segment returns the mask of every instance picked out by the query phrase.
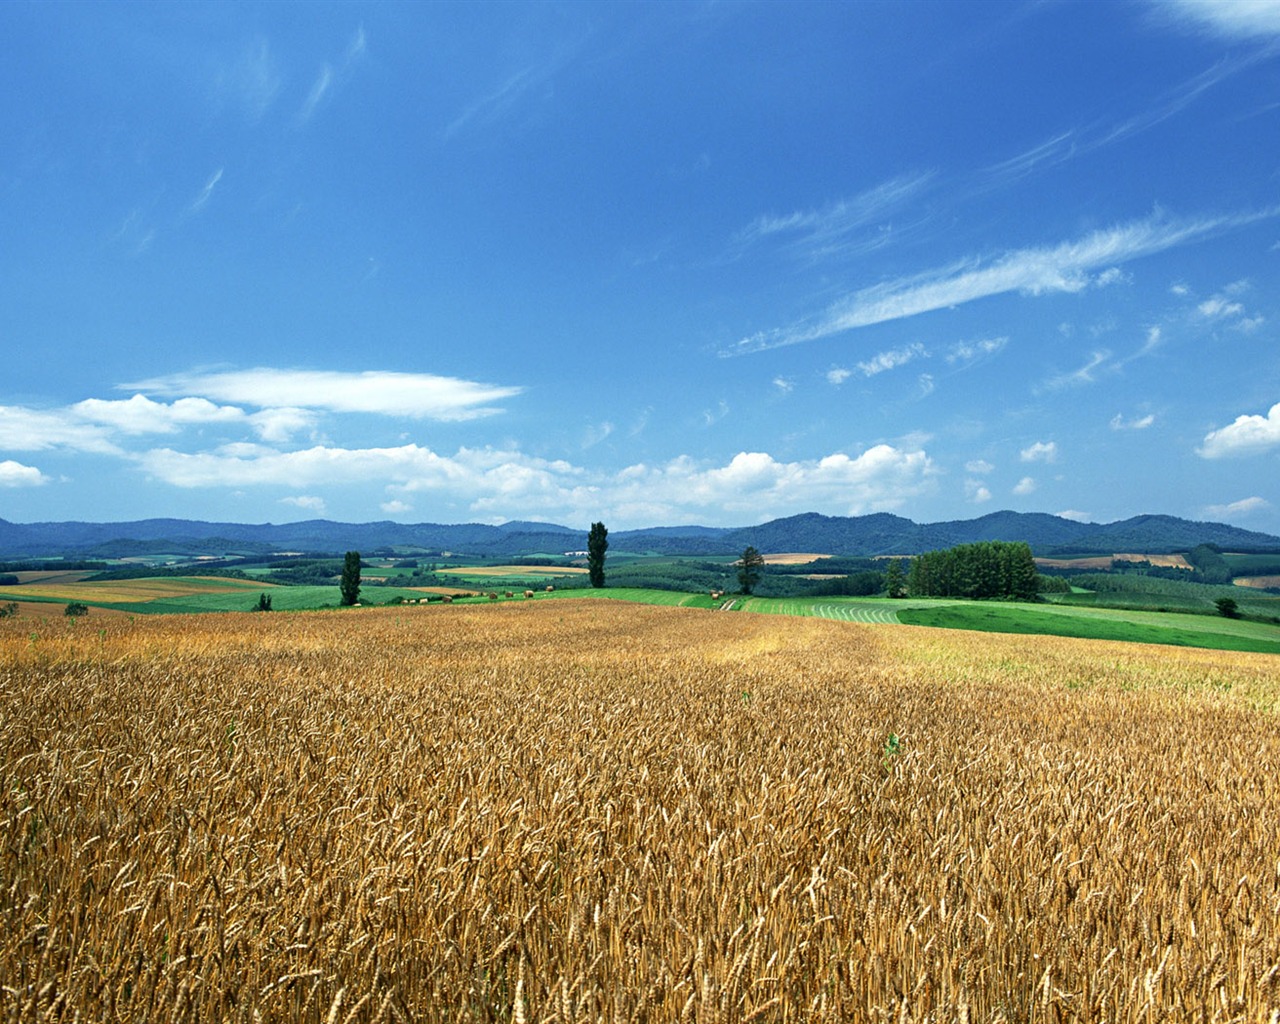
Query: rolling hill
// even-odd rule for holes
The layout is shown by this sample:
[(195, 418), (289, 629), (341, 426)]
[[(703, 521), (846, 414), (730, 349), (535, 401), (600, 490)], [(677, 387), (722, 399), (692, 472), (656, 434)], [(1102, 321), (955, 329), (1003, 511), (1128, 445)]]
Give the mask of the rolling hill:
[[(902, 555), (986, 540), (1026, 541), (1037, 555), (1128, 552), (1171, 553), (1209, 542), (1229, 551), (1280, 549), (1280, 538), (1219, 523), (1196, 522), (1165, 515), (1144, 515), (1109, 524), (1082, 523), (1049, 514), (1000, 511), (976, 519), (923, 524), (887, 512), (855, 517), (836, 517), (807, 513), (740, 528), (681, 526), (610, 532), (610, 551), (680, 555), (738, 554), (749, 544), (766, 553), (797, 551), (849, 556)], [(368, 553), (383, 550), (431, 553), (446, 551), (479, 556), (513, 556), (584, 549), (587, 530), (555, 524), (523, 521), (496, 526), (481, 524), (404, 524), (387, 521), (357, 524), (315, 520), (284, 524), (248, 524), (156, 519), (109, 523), (61, 522), (19, 524), (0, 519), (0, 560), (49, 557), (108, 558), (150, 554), (203, 555), (232, 553), (255, 554), (289, 551), (331, 554), (353, 549)]]

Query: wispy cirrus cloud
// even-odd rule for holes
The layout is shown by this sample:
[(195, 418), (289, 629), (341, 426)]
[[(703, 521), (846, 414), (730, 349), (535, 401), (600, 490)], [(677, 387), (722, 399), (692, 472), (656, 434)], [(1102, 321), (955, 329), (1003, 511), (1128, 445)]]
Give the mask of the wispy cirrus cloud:
[(1156, 418), (1154, 414), (1149, 414), (1139, 417), (1126, 418), (1121, 414), (1116, 414), (1109, 422), (1110, 428), (1115, 431), (1136, 430), (1145, 430), (1154, 424)]
[(903, 319), (997, 295), (1016, 292), (1028, 296), (1081, 291), (1093, 284), (1095, 272), (1276, 216), (1276, 208), (1259, 212), (1188, 220), (1170, 219), (1159, 215), (1096, 232), (1051, 247), (1014, 250), (992, 260), (970, 260), (907, 278), (858, 290), (809, 320), (751, 335), (721, 351), (722, 356), (742, 355), (821, 339), (866, 326)]
[[(1102, 118), (1065, 130), (1061, 130), (1021, 152), (980, 169), (974, 174), (972, 188), (977, 193), (987, 192), (1019, 180), (1037, 171), (1058, 165), (1140, 134), (1176, 116), (1217, 85), (1272, 56), (1273, 48), (1267, 47), (1251, 52), (1232, 54), (1156, 97), (1149, 107), (1120, 119)], [(1269, 0), (1229, 0), (1201, 3), (1189, 0), (1187, 7), (1215, 8), (1217, 17), (1181, 18), (1182, 23), (1203, 27), (1215, 24), (1226, 25), (1230, 21), (1225, 12), (1269, 5), (1273, 11), (1278, 7)], [(1273, 15), (1254, 19), (1259, 35), (1280, 35), (1263, 27), (1275, 19)], [(1175, 2), (1164, 9), (1175, 13), (1179, 5)]]
[[(932, 171), (896, 177), (881, 183), (852, 197), (839, 200), (816, 209), (794, 211), (788, 214), (760, 216), (737, 234), (733, 240), (734, 249), (740, 251), (766, 244), (774, 245), (787, 257), (815, 260), (839, 254), (866, 253), (884, 245), (890, 235), (881, 230), (883, 222), (929, 188), (935, 177)], [(868, 236), (864, 230), (873, 226), (877, 229)]]
[(197, 196), (188, 207), (188, 213), (194, 213), (200, 211), (209, 201), (213, 194), (214, 190), (223, 177), (224, 169), (220, 167), (209, 178)]
[(1161, 16), (1194, 31), (1206, 31), (1215, 36), (1230, 39), (1280, 39), (1280, 4), (1270, 0), (1165, 0), (1155, 7)]
[(367, 413), (444, 421), (461, 421), (497, 414), (502, 410), (493, 404), (523, 393), (522, 387), (492, 385), (432, 374), (374, 371), (357, 372), (290, 370), (260, 367), (255, 369), (182, 373), (126, 384), (120, 387), (165, 396), (198, 396), (265, 409), (317, 409), (345, 413)]
[(334, 90), (345, 78), (355, 64), (365, 56), (367, 49), (367, 39), (363, 26), (359, 26), (353, 35), (339, 61), (335, 64), (327, 62), (322, 65), (312, 84), (298, 116), (300, 121), (304, 122), (310, 120), (322, 104), (330, 97)]

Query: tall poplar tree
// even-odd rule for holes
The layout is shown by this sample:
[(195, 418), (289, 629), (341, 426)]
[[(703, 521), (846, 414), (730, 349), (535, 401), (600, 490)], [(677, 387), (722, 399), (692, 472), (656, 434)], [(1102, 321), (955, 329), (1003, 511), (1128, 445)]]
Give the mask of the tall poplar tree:
[(345, 553), (344, 564), (340, 581), (341, 604), (345, 606), (352, 606), (358, 601), (361, 578), (361, 558), (359, 552), (349, 551)]
[(602, 522), (592, 523), (588, 537), (588, 546), (587, 566), (591, 587), (600, 588), (605, 585), (605, 576), (604, 572), (605, 554), (608, 547), (607, 535), (608, 531)]

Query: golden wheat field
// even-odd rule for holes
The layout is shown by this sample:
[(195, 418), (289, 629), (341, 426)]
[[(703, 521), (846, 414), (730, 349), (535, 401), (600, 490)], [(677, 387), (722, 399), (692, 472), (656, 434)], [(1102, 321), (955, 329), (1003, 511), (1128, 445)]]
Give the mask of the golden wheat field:
[(1276, 1021), (1280, 998), (1280, 665), (1275, 657), (566, 600), (489, 607), (144, 618), (96, 628), (0, 623), (0, 1014), (7, 1021), (702, 1021), (1039, 1022)]

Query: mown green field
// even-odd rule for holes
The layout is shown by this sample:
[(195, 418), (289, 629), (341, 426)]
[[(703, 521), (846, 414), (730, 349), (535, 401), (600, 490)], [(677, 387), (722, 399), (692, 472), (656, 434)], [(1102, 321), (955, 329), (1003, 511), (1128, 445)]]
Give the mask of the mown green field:
[[(824, 598), (788, 599), (728, 596), (713, 604), (706, 595), (683, 595), (669, 592), (606, 588), (589, 592), (593, 596), (654, 603), (704, 607), (723, 607), (731, 611), (823, 618), (841, 621), (888, 624), (895, 623), (988, 632), (1046, 635), (1280, 654), (1280, 627), (1270, 624), (1228, 619), (1217, 616), (1081, 607), (1064, 605), (979, 602), (942, 599)], [(564, 596), (584, 595), (581, 590)]]

